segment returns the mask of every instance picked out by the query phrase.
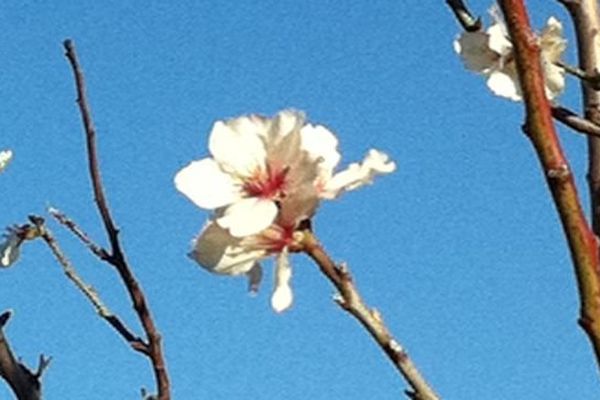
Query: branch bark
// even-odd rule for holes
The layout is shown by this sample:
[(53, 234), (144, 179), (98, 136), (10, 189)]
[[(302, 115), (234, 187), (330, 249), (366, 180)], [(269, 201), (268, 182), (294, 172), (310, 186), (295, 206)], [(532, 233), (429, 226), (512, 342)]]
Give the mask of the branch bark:
[(148, 356), (152, 365), (157, 386), (158, 400), (170, 400), (170, 385), (162, 348), (162, 338), (155, 324), (145, 297), (143, 290), (134, 275), (126, 259), (118, 237), (119, 232), (112, 218), (102, 183), (95, 139), (96, 135), (90, 107), (87, 98), (83, 72), (78, 59), (73, 41), (67, 39), (64, 43), (65, 54), (72, 68), (76, 85), (78, 104), (86, 137), (88, 164), (96, 204), (104, 224), (108, 239), (111, 245), (111, 253), (105, 260), (116, 269), (123, 283), (127, 290), (139, 320), (144, 330), (148, 347)]
[(23, 364), (17, 360), (12, 351), (5, 333), (4, 329), (11, 316), (11, 311), (5, 311), (0, 316), (0, 376), (8, 383), (18, 400), (41, 400), (42, 396), (41, 387), (41, 376), (51, 360), (40, 355), (39, 365), (36, 372), (30, 370)]
[[(597, 364), (600, 368), (600, 275), (597, 240), (585, 217), (578, 195), (569, 165), (560, 145), (553, 123), (550, 106), (545, 94), (543, 74), (540, 59), (540, 50), (535, 36), (532, 32), (523, 0), (500, 0), (499, 4), (505, 17), (514, 48), (516, 62), (525, 105), (526, 120), (524, 129), (535, 149), (543, 170), (562, 224), (569, 246), (577, 280), (581, 305), (579, 322), (586, 332), (595, 352)], [(590, 137), (591, 148), (590, 157), (595, 158), (597, 138)]]
[(319, 267), (321, 271), (332, 283), (337, 288), (339, 295), (336, 300), (340, 307), (357, 319), (370, 334), (385, 353), (413, 390), (405, 392), (413, 400), (439, 400), (438, 396), (423, 377), (405, 350), (389, 331), (378, 311), (367, 306), (360, 295), (346, 266), (344, 265), (339, 266), (329, 257), (310, 230), (305, 230), (303, 234), (302, 246), (301, 251), (305, 252)]
[[(561, 1), (571, 16), (573, 21), (577, 39), (579, 62), (580, 69), (588, 76), (598, 75), (600, 68), (600, 39), (598, 35), (600, 31), (600, 18), (597, 0), (579, 0), (577, 1)], [(600, 237), (600, 138), (588, 137), (588, 182), (591, 199), (592, 219), (592, 227), (595, 234)], [(585, 118), (595, 124), (600, 126), (600, 92), (596, 90), (586, 81), (582, 79), (581, 84), (583, 96), (583, 106)]]
[(561, 106), (552, 106), (551, 111), (554, 118), (560, 122), (574, 130), (576, 132), (586, 135), (600, 137), (600, 126), (586, 119), (579, 116), (571, 110)]

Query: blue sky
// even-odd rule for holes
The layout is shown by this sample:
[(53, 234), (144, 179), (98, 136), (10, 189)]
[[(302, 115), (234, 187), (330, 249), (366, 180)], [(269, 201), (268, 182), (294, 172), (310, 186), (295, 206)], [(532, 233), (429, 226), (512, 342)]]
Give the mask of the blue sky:
[[(482, 79), (467, 72), (451, 48), (459, 29), (444, 2), (392, 1), (285, 1), (187, 2), (6, 2), (0, 11), (2, 70), (0, 77), (0, 148), (12, 148), (16, 157), (0, 179), (0, 224), (24, 223), (29, 213), (43, 213), (49, 204), (66, 212), (100, 243), (106, 243), (89, 187), (83, 139), (71, 72), (63, 55), (62, 40), (74, 38), (85, 73), (97, 129), (104, 184), (129, 260), (145, 290), (163, 336), (175, 399), (398, 399), (406, 386), (361, 327), (331, 301), (333, 289), (306, 257), (294, 255), (295, 306), (281, 316), (269, 309), (272, 274), (269, 267), (259, 296), (249, 297), (244, 280), (210, 275), (185, 257), (189, 244), (208, 216), (173, 189), (173, 175), (191, 160), (207, 156), (207, 136), (214, 120), (255, 112), (270, 115), (288, 106), (306, 111), (310, 120), (327, 126), (340, 137), (343, 164), (361, 159), (369, 148), (383, 149), (398, 163), (398, 171), (368, 187), (322, 205), (314, 221), (316, 233), (334, 258), (348, 263), (367, 303), (377, 308), (443, 399), (593, 399), (600, 389), (595, 363), (586, 338), (577, 325), (578, 303), (572, 268), (557, 216), (530, 144), (521, 132), (522, 105), (491, 96)], [(17, 353), (33, 366), (41, 352), (54, 358), (43, 380), (46, 398), (139, 398), (140, 387), (154, 388), (147, 361), (130, 350), (65, 278), (42, 242), (27, 244), (17, 266), (0, 272), (0, 308), (15, 310), (7, 332)], [(139, 332), (136, 320), (113, 270), (95, 260), (60, 225), (50, 227), (84, 278), (94, 285), (109, 306)], [(560, 133), (585, 200), (585, 138), (560, 127)], [(558, 2), (530, 1), (533, 20), (540, 27), (550, 14), (564, 20), (570, 44), (565, 59), (576, 60), (572, 31)], [(571, 80), (560, 102), (575, 109), (579, 108), (578, 84)], [(472, 9), (483, 14), (491, 3), (471, 1)], [(0, 398), (11, 398), (7, 389), (0, 384)]]

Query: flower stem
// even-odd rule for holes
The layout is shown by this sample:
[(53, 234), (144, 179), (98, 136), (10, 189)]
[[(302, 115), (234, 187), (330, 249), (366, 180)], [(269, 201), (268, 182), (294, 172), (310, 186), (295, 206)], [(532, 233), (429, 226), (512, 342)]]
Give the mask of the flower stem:
[(339, 306), (358, 320), (372, 336), (413, 390), (405, 392), (411, 399), (420, 400), (439, 400), (438, 396), (423, 377), (405, 350), (389, 331), (382, 317), (378, 311), (367, 306), (362, 299), (354, 283), (350, 273), (345, 265), (336, 265), (325, 251), (312, 232), (305, 230), (301, 244), (302, 249), (319, 267), (321, 271), (336, 287), (340, 296), (335, 299)]

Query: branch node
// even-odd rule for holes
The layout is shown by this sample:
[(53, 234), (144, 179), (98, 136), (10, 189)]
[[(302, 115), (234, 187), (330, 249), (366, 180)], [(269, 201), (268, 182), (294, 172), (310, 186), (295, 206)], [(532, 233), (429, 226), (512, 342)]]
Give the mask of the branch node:
[(569, 178), (570, 174), (569, 168), (566, 164), (562, 164), (556, 168), (552, 168), (547, 171), (547, 175), (549, 179), (563, 180), (567, 178)]

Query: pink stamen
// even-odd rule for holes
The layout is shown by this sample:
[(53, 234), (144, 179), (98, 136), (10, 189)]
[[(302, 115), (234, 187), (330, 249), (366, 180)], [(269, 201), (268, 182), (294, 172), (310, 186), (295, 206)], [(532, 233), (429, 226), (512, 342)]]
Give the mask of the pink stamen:
[(266, 171), (258, 171), (254, 176), (244, 183), (243, 190), (251, 197), (256, 197), (269, 199), (273, 199), (282, 197), (285, 195), (284, 191), (286, 184), (286, 177), (289, 169), (285, 168), (273, 168), (267, 164)]

